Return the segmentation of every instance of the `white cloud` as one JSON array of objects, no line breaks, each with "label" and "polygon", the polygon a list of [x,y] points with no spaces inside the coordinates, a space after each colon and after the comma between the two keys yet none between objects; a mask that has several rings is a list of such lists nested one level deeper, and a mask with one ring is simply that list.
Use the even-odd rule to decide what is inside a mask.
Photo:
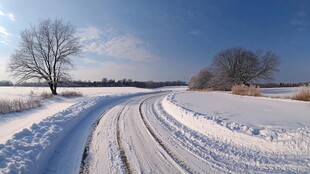
[{"label": "white cloud", "polygon": [[89,27],[80,29],[78,35],[81,39],[81,41],[94,40],[100,39],[101,34],[102,36],[102,31],[93,26],[91,26]]},{"label": "white cloud", "polygon": [[300,11],[291,19],[290,24],[296,27],[298,30],[303,31],[307,30],[307,29],[310,25],[309,18],[307,18],[307,15],[305,11]]},{"label": "white cloud", "polygon": [[14,14],[13,13],[9,13],[7,14],[9,19],[14,22],[16,20]]},{"label": "white cloud", "polygon": [[130,35],[123,35],[117,34],[112,31],[108,31],[104,32],[94,27],[89,27],[80,30],[83,31],[79,34],[81,38],[85,45],[85,51],[95,53],[101,55],[105,55],[114,57],[124,59],[135,61],[148,61],[153,60],[158,58],[150,51],[148,44],[144,42],[140,39],[134,36]]},{"label": "white cloud", "polygon": [[190,34],[193,35],[200,35],[201,33],[201,31],[199,30],[194,30],[190,31]]},{"label": "white cloud", "polygon": [[102,63],[98,61],[90,58],[84,57],[80,60],[82,60],[83,64],[90,64],[97,65]]},{"label": "white cloud", "polygon": [[8,32],[6,28],[0,25],[0,43],[2,43],[7,44],[7,42],[9,41],[8,37],[12,34]]},{"label": "white cloud", "polygon": [[72,73],[74,79],[77,80],[90,80],[92,81],[96,80],[100,80],[105,77],[106,77],[110,79],[115,79],[117,80],[125,78],[128,79],[140,80],[144,80],[148,79],[153,75],[151,74],[155,74],[153,68],[145,64],[140,62],[136,62],[133,64],[127,64],[119,63],[111,61],[106,61],[96,65],[92,66],[94,67],[86,65],[82,67],[80,67],[74,71]]},{"label": "white cloud", "polygon": [[8,32],[7,33],[7,29],[0,25],[0,34],[6,36],[12,35]]},{"label": "white cloud", "polygon": [[0,10],[0,16],[4,16],[6,14],[4,12]]}]

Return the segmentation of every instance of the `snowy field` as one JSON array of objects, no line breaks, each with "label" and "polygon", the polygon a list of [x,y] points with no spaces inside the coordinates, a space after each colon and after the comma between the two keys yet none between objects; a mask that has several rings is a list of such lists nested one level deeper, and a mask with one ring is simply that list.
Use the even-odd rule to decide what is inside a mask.
[{"label": "snowy field", "polygon": [[[25,128],[29,128],[33,123],[38,123],[44,119],[57,113],[83,100],[86,100],[92,97],[97,96],[117,96],[136,93],[141,93],[150,92],[153,90],[130,87],[121,88],[117,87],[113,87],[109,88],[59,88],[58,92],[60,93],[63,91],[75,91],[82,92],[83,97],[73,98],[67,98],[59,96],[49,99],[43,101],[43,106],[41,107],[22,112],[0,115],[0,143],[3,143],[13,136],[13,134],[20,131]],[[46,92],[50,93],[49,88],[43,87],[0,87],[0,99],[17,99],[34,98],[38,98],[42,92]]]},{"label": "snowy field", "polygon": [[282,88],[262,88],[260,89],[262,93],[262,95],[272,97],[281,97],[285,98],[286,97],[290,97],[292,96],[298,91],[298,87],[284,87]]},{"label": "snowy field", "polygon": [[[61,87],[57,89],[57,92],[60,93],[64,91],[73,91],[80,92],[85,96],[102,96],[107,95],[124,94],[128,93],[127,94],[139,92],[149,92],[153,90],[148,89],[137,88],[131,87],[97,87],[99,88],[91,87],[86,87],[72,88],[74,87],[67,88],[63,88]],[[35,97],[39,97],[41,93],[45,92],[50,93],[50,89],[47,87],[0,87],[0,99],[17,99],[22,98],[22,99]]]},{"label": "snowy field", "polygon": [[[69,90],[82,92],[84,96],[70,99],[59,96],[43,101],[43,107],[17,113],[0,115],[0,173],[79,173],[82,160],[84,173],[122,173],[130,171],[134,173],[263,173],[310,173],[310,102],[301,102],[282,98],[293,95],[295,88],[288,88],[262,89],[264,95],[281,97],[281,99],[275,98],[240,96],[224,92],[198,92],[186,91],[187,87],[166,87],[153,90],[134,88],[74,88]],[[20,88],[4,88],[12,93],[0,92],[7,98],[29,97],[29,95],[37,95],[48,88]],[[86,155],[84,149],[86,144],[88,150]]]},{"label": "snowy field", "polygon": [[[262,139],[267,140],[266,145],[269,142],[284,143],[290,150],[297,149],[310,155],[310,102],[295,101],[288,99],[277,99],[262,97],[239,96],[220,92],[179,92],[170,94],[163,100],[163,108],[170,114],[183,124],[204,134],[211,134],[216,135],[231,141],[242,142],[245,138],[249,140],[255,138],[252,142],[259,141]],[[279,95],[279,89],[275,89],[275,93]],[[210,127],[210,122],[217,123]],[[267,92],[272,92],[271,88]],[[284,95],[288,95],[286,91]],[[251,145],[255,146],[255,142]]]},{"label": "snowy field", "polygon": [[176,104],[193,111],[194,112],[207,114],[213,117],[220,117],[228,121],[253,127],[254,128],[272,128],[289,129],[310,126],[310,103],[306,102],[296,101],[288,99],[277,99],[262,97],[241,96],[218,92],[185,92],[169,96],[174,100]]}]

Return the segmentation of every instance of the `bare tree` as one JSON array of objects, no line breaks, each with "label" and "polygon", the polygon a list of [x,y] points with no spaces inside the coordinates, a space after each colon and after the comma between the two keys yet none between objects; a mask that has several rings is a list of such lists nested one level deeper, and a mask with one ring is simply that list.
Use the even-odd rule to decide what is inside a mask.
[{"label": "bare tree", "polygon": [[205,68],[201,70],[200,70],[197,75],[194,76],[190,79],[189,84],[189,88],[192,89],[196,90],[197,89],[202,89],[209,88],[210,86],[210,81],[213,76],[211,72],[207,69],[209,68]]},{"label": "bare tree", "polygon": [[53,20],[48,19],[42,21],[36,26],[32,26],[21,33],[21,42],[20,46],[10,58],[8,66],[8,71],[12,73],[10,74],[20,80],[17,82],[23,82],[32,79],[45,80],[48,84],[53,94],[57,95],[58,81],[66,81],[70,77],[69,70],[73,68],[72,57],[78,55],[81,51],[81,45],[79,39],[75,34],[75,28],[70,24],[66,24],[61,20],[57,19]]},{"label": "bare tree", "polygon": [[222,51],[215,55],[212,66],[214,75],[216,79],[213,79],[214,85],[219,87],[225,83],[230,85],[239,84],[246,84],[263,79],[264,80],[271,80],[274,72],[278,71],[277,67],[279,64],[279,57],[274,53],[270,51],[265,52],[259,51],[254,52],[250,50],[238,47],[226,49]]}]

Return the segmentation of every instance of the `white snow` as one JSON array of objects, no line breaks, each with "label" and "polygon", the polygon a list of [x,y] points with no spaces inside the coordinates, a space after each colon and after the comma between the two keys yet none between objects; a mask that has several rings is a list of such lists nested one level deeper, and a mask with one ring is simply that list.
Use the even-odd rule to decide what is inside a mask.
[{"label": "white snow", "polygon": [[156,91],[184,91],[188,90],[188,86],[166,86],[168,87],[163,87],[153,89]]},{"label": "white snow", "polygon": [[[92,125],[99,117],[101,112],[108,107],[126,98],[126,94],[124,97],[110,96],[93,97],[84,100],[50,117],[45,118],[41,122],[32,124],[29,129],[26,128],[16,134],[4,144],[0,144],[0,172],[5,173],[47,173],[49,172],[54,173],[60,166],[63,173],[75,173],[79,171],[79,166],[88,134]],[[67,153],[71,153],[69,161],[59,157],[65,156],[62,152]],[[55,163],[62,161],[63,162],[55,166]],[[70,140],[62,140],[70,137]],[[59,155],[54,156],[54,152]],[[79,131],[83,133],[82,135]]]},{"label": "white snow", "polygon": [[[180,92],[166,96],[167,93],[159,93],[132,98],[118,105],[105,113],[95,130],[89,147],[88,155],[85,161],[87,168],[86,173],[123,173],[128,169],[133,173],[310,173],[309,130],[305,129],[298,129],[298,131],[278,132],[270,132],[269,135],[276,136],[274,140],[266,139],[260,130],[256,131],[250,127],[236,123],[230,123],[224,124],[227,120],[198,113],[181,106],[175,100],[171,100],[171,96],[184,94]],[[120,154],[126,155],[126,162],[125,166]],[[118,134],[121,138],[116,138]]]},{"label": "white snow", "polygon": [[[129,93],[144,92],[149,92],[153,90],[131,87],[75,87],[59,87],[57,90],[58,94],[64,91],[75,91],[80,92],[85,96],[96,96],[109,95]],[[16,99],[20,98],[24,99],[36,97],[39,97],[40,94],[44,92],[50,93],[50,89],[47,87],[0,87],[0,99]]]},{"label": "white snow", "polygon": [[299,153],[310,154],[310,119],[309,115],[310,111],[310,103],[287,100],[272,99],[261,97],[256,97],[240,96],[218,92],[180,92],[168,95],[162,102],[163,107],[167,113],[174,116],[176,120],[196,131],[211,136],[215,136],[226,141],[231,141],[237,144],[272,151],[276,150],[288,153]]},{"label": "white snow", "polygon": [[12,135],[24,129],[24,128],[28,128],[34,123],[38,123],[44,119],[45,118],[53,115],[60,111],[61,111],[69,107],[80,100],[81,99],[61,99],[63,98],[57,96],[58,100],[55,98],[51,100],[43,102],[43,106],[35,109],[33,109],[26,111],[14,113],[4,114],[6,115],[0,115],[0,143],[4,143],[9,139],[13,136]]},{"label": "white snow", "polygon": [[[310,102],[303,102],[286,99],[278,99],[262,97],[236,96],[226,92],[196,92],[186,91],[188,87],[167,87],[152,90],[135,88],[72,88],[64,90],[81,91],[85,96],[69,99],[59,96],[43,101],[43,107],[17,113],[0,115],[0,173],[78,173],[85,145],[93,126],[100,117],[102,112],[106,112],[94,131],[90,143],[88,156],[84,162],[88,165],[88,173],[121,173],[125,172],[124,163],[120,157],[119,142],[127,156],[130,168],[133,172],[142,173],[156,172],[169,173],[184,173],[188,172],[207,173],[310,173]],[[5,88],[9,91],[16,90],[7,94],[0,92],[0,96],[11,98],[28,97],[30,93],[34,97],[47,88]],[[291,95],[294,90],[290,89],[264,89],[264,94],[285,97]],[[116,136],[116,131],[120,132],[120,142]],[[144,116],[140,115],[140,108]]]},{"label": "white snow", "polygon": [[294,95],[298,90],[298,87],[285,87],[281,88],[262,88],[260,89],[262,94],[262,95],[272,97],[290,97]]},{"label": "white snow", "polygon": [[171,100],[174,100],[179,105],[199,113],[204,113],[214,117],[220,117],[229,121],[257,128],[278,128],[289,129],[310,126],[310,103],[290,100],[285,100],[273,99],[262,97],[257,97],[241,96],[217,92],[186,92],[182,93],[179,93],[175,95],[171,95]]},{"label": "white snow", "polygon": [[[153,91],[149,89],[145,89],[130,87],[115,87],[103,88],[97,87],[99,88],[59,88],[58,92],[60,93],[63,91],[77,91],[81,92],[84,96],[82,97],[69,99],[61,96],[53,97],[53,99],[48,99],[43,101],[43,106],[41,107],[21,112],[0,115],[0,143],[4,143],[11,138],[13,134],[19,132],[25,128],[29,128],[33,123],[38,123],[44,119],[57,113],[58,112],[63,110],[80,101],[90,97],[97,96],[119,95],[123,95],[136,93],[143,92],[149,92]],[[0,99],[14,99],[23,98],[21,99],[30,98],[38,98],[42,92],[50,92],[49,88],[43,87],[0,87]]]}]

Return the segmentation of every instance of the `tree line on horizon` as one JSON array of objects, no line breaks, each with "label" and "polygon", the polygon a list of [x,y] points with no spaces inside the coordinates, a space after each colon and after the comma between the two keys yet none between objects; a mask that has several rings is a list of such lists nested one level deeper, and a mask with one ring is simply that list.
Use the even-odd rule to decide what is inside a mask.
[{"label": "tree line on horizon", "polygon": [[[76,80],[74,81],[60,82],[59,86],[62,87],[131,87],[150,88],[154,88],[168,86],[186,86],[189,84],[183,81],[166,81],[162,82],[146,81],[133,81],[130,79],[117,80],[104,78],[102,81]],[[269,83],[256,83],[254,84],[262,88],[288,87],[293,87],[308,86],[310,85],[310,81],[308,82],[301,82],[295,83],[291,82]],[[48,85],[44,82],[26,82],[14,84],[13,82],[5,80],[1,80],[3,81],[0,81],[0,86],[10,86],[31,87],[48,87]]]},{"label": "tree line on horizon", "polygon": [[[80,80],[70,81],[62,81],[58,82],[58,87],[128,87],[149,88],[156,88],[168,86],[187,86],[187,83],[183,81],[165,81],[161,82],[147,81],[134,81],[131,79],[127,79],[117,80],[104,78],[100,81],[84,81]],[[25,82],[13,84],[12,82],[8,81],[0,81],[0,86],[11,86],[32,87],[48,87],[48,84],[45,82]]]}]

